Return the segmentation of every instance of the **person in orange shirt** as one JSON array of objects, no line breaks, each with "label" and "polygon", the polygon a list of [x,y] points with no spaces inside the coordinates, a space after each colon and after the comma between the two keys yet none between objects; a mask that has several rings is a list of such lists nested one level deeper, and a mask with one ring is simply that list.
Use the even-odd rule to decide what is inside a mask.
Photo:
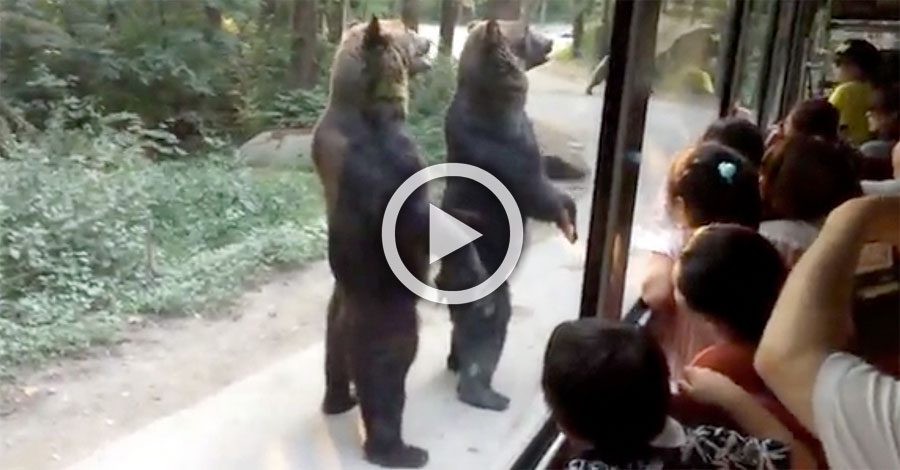
[{"label": "person in orange shirt", "polygon": [[676,302],[680,309],[700,315],[715,327],[719,340],[693,357],[690,366],[710,369],[723,374],[754,397],[758,403],[767,409],[816,455],[821,465],[825,459],[815,438],[777,399],[754,370],[753,361],[756,348],[787,275],[787,270],[777,250],[763,237],[753,230],[741,226],[728,224],[715,224],[700,229],[691,237],[676,264],[673,274]]}]

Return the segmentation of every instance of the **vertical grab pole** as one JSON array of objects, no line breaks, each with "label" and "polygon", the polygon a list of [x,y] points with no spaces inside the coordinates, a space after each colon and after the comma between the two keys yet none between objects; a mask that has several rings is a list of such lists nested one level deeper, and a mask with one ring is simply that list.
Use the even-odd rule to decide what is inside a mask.
[{"label": "vertical grab pole", "polygon": [[729,114],[732,106],[734,91],[734,84],[736,80],[737,66],[742,33],[742,29],[748,4],[747,0],[733,0],[730,11],[730,21],[724,36],[723,46],[720,50],[721,65],[719,75],[720,79],[719,94],[720,99],[719,116],[723,117]]},{"label": "vertical grab pole", "polygon": [[592,210],[583,282],[580,317],[594,316],[601,308],[605,316],[618,319],[620,315],[640,161],[646,111],[651,88],[656,48],[656,38],[661,2],[657,0],[618,0],[615,5],[613,28],[610,47],[609,72],[605,94],[593,192]]}]

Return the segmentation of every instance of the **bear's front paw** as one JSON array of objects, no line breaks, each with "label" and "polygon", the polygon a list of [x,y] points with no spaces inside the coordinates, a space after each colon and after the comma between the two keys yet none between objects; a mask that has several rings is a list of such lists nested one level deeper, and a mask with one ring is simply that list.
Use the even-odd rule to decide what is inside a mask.
[{"label": "bear's front paw", "polygon": [[349,392],[335,393],[326,392],[326,395],[323,401],[322,410],[326,415],[334,415],[343,413],[350,410],[357,404],[357,400]]}]

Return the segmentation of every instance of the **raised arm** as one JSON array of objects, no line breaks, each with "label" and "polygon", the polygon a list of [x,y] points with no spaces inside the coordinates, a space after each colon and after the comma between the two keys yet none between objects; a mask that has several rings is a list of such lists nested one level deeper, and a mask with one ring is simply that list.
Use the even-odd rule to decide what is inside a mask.
[{"label": "raised arm", "polygon": [[478,166],[498,178],[514,196],[524,216],[557,224],[572,242],[576,238],[575,227],[576,210],[574,202],[570,197],[553,186],[547,177],[543,168],[539,149],[524,142],[498,142],[492,139],[472,137],[448,137],[452,139],[451,145],[458,149],[460,155],[465,155],[466,160],[461,162]]},{"label": "raised arm", "polygon": [[755,366],[761,376],[783,404],[809,429],[815,429],[812,407],[812,394],[818,372],[823,362],[830,353],[841,349],[846,345],[852,330],[851,308],[853,280],[861,248],[866,242],[879,241],[896,245],[900,238],[900,197],[871,197],[851,200],[834,210],[829,216],[818,237],[795,266],[788,278],[770,319],[756,353]]}]

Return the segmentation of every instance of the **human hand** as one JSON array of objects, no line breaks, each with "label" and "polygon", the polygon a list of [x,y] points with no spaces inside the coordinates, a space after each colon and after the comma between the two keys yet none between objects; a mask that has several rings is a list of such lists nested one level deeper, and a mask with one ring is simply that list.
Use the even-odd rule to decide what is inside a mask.
[{"label": "human hand", "polygon": [[707,368],[691,367],[685,367],[683,374],[683,378],[678,384],[680,392],[699,403],[717,406],[724,409],[728,409],[745,396],[746,392],[727,377],[720,373]]},{"label": "human hand", "polygon": [[784,139],[785,135],[782,123],[778,123],[768,128],[768,134],[765,141],[765,147],[768,148],[773,145],[778,143]]}]

